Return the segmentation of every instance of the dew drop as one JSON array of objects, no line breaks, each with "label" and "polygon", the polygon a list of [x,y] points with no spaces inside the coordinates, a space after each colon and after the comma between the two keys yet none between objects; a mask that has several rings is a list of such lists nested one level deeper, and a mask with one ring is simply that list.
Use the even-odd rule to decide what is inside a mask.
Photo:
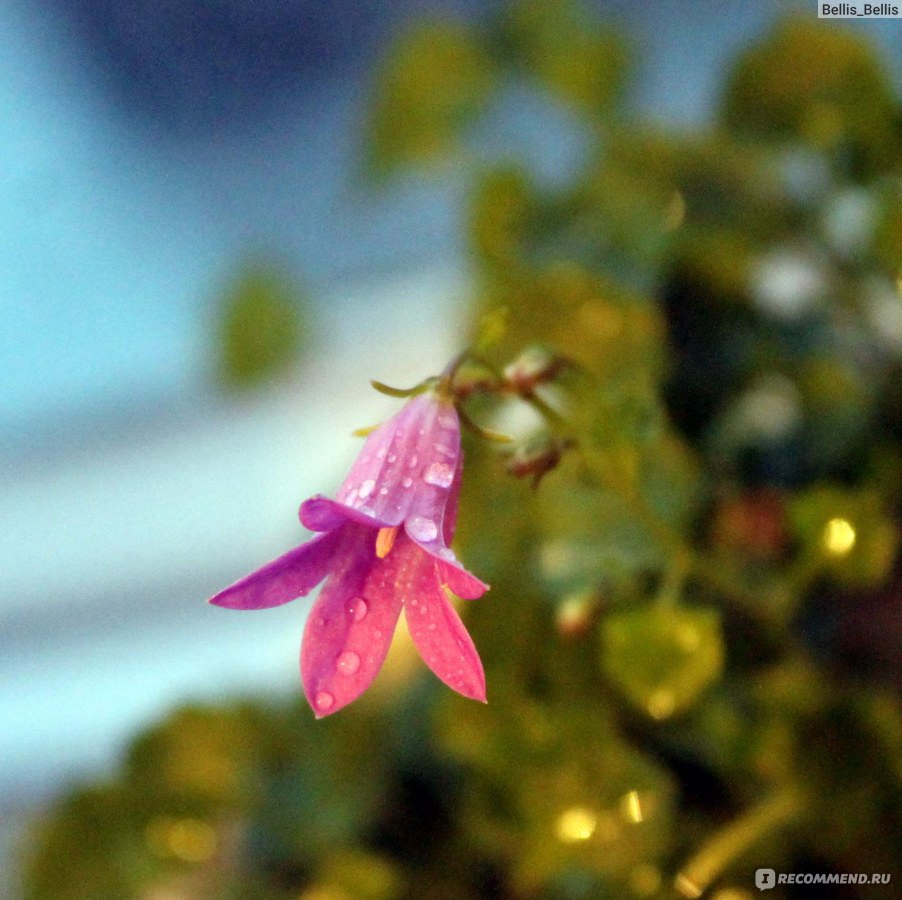
[{"label": "dew drop", "polygon": [[454,551],[449,548],[442,548],[438,554],[440,558],[447,561],[452,562],[456,561],[456,557]]},{"label": "dew drop", "polygon": [[412,485],[412,480],[410,477],[406,477],[402,480],[402,484],[404,488],[410,488]]},{"label": "dew drop", "polygon": [[384,459],[386,455],[386,451],[385,447],[380,447],[376,454],[378,459]]},{"label": "dew drop", "polygon": [[410,457],[407,465],[411,468],[415,468],[418,463],[418,456],[415,454]]},{"label": "dew drop", "polygon": [[356,673],[360,667],[361,661],[359,655],[351,651],[345,651],[339,657],[337,661],[337,668],[340,673],[344,675],[350,676]]},{"label": "dew drop", "polygon": [[384,496],[388,494],[388,487],[383,486],[379,491],[379,495]]},{"label": "dew drop", "polygon": [[397,458],[396,454],[392,453],[392,454],[388,456],[388,463],[392,463],[396,462]]},{"label": "dew drop", "polygon": [[452,457],[455,455],[453,449],[445,444],[437,442],[433,445],[436,452],[437,452],[447,457]]},{"label": "dew drop", "polygon": [[371,495],[375,487],[375,481],[371,479],[364,480],[359,488],[358,496],[361,500]]},{"label": "dew drop", "polygon": [[438,418],[438,423],[441,427],[449,429],[453,429],[457,427],[457,422],[454,416],[448,415],[443,415]]},{"label": "dew drop", "polygon": [[318,709],[326,710],[332,707],[334,703],[334,699],[333,695],[327,692],[318,692],[315,698],[315,704]]},{"label": "dew drop", "polygon": [[373,638],[376,640],[380,640],[382,637],[382,631],[380,630],[374,630],[373,634]]},{"label": "dew drop", "polygon": [[353,505],[357,499],[358,493],[357,489],[355,488],[348,493],[346,497],[346,504]]},{"label": "dew drop", "polygon": [[360,598],[354,598],[348,608],[354,622],[360,622],[365,618],[368,612],[368,606],[364,599]]},{"label": "dew drop", "polygon": [[409,534],[413,539],[427,542],[436,538],[438,531],[436,524],[429,519],[419,516],[415,516],[407,522],[407,530]]},{"label": "dew drop", "polygon": [[445,488],[451,485],[453,478],[453,469],[447,463],[437,462],[429,466],[423,477],[426,483],[440,487]]},{"label": "dew drop", "polygon": [[434,632],[435,631],[437,626],[435,622],[430,622],[427,627],[430,632]]}]

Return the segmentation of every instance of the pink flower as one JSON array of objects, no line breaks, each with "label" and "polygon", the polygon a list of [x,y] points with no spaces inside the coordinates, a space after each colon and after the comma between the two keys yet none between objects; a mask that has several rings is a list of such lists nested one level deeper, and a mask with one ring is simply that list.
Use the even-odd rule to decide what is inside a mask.
[{"label": "pink flower", "polygon": [[447,685],[464,696],[485,702],[485,677],[474,643],[445,595],[444,586],[465,600],[480,597],[489,587],[462,567],[449,547],[455,528],[463,458],[458,414],[452,404],[430,392],[416,396],[370,435],[334,500],[316,494],[300,507],[301,523],[319,534],[211,598],[210,603],[234,609],[261,609],[276,606],[308,594],[323,578],[327,580],[308,617],[302,642],[301,670],[305,693],[317,718],[336,712],[367,689],[382,665],[403,606],[412,640],[428,666]]}]

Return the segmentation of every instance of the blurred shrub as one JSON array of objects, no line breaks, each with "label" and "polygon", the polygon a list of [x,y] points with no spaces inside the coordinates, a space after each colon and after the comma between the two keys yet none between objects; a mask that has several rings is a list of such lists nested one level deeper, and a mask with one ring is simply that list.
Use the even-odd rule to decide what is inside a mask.
[{"label": "blurred shrub", "polygon": [[232,388],[245,388],[261,384],[286,372],[297,359],[306,344],[308,333],[307,314],[303,296],[287,275],[276,267],[253,262],[243,268],[220,298],[217,311],[216,368],[218,377],[225,386]]}]

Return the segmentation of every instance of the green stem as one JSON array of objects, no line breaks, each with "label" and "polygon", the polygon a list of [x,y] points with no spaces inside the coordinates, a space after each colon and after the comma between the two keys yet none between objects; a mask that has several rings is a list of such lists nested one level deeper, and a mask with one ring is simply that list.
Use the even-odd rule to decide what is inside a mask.
[{"label": "green stem", "polygon": [[672,555],[669,565],[665,571],[656,599],[659,605],[665,607],[672,607],[678,604],[682,593],[683,586],[691,568],[691,554],[686,550],[679,550]]},{"label": "green stem", "polygon": [[[786,619],[777,592],[758,592],[742,583],[736,575],[724,571],[715,561],[686,542],[684,538],[654,510],[640,492],[629,487],[630,479],[611,469],[608,459],[601,460],[573,436],[569,422],[543,399],[531,391],[517,396],[531,405],[561,434],[570,439],[585,468],[600,485],[618,495],[626,503],[635,519],[651,532],[673,561],[673,565],[665,575],[659,597],[662,602],[675,602],[687,577],[694,577],[712,587],[769,629],[779,628]],[[500,381],[504,377],[490,362],[470,352],[467,357],[482,366]],[[787,587],[793,586],[805,576],[789,580]]]},{"label": "green stem", "polygon": [[787,788],[769,797],[747,811],[708,840],[693,857],[689,859],[674,879],[674,886],[678,893],[687,898],[699,898],[718,877],[733,863],[741,857],[755,844],[768,834],[784,827],[796,820],[804,810],[806,804],[802,792],[796,788]]}]

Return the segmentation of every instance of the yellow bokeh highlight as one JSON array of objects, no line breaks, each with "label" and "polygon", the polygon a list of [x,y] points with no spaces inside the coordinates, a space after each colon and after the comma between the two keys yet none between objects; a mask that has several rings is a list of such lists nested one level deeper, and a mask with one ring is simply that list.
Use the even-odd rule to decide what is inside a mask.
[{"label": "yellow bokeh highlight", "polygon": [[827,522],[823,532],[823,543],[826,550],[831,556],[842,557],[848,554],[854,546],[856,541],[856,531],[849,521],[840,517],[834,517]]},{"label": "yellow bokeh highlight", "polygon": [[681,896],[694,900],[702,895],[703,889],[692,879],[683,873],[679,873],[674,880],[674,887]]},{"label": "yellow bokeh highlight", "polygon": [[686,202],[684,196],[679,190],[675,190],[671,196],[664,213],[662,225],[664,232],[670,232],[674,231],[684,223],[686,215]]},{"label": "yellow bokeh highlight", "polygon": [[749,892],[740,888],[728,887],[719,890],[711,896],[711,900],[753,900],[753,895]]},{"label": "yellow bokeh highlight", "polygon": [[157,817],[148,824],[145,834],[146,841],[152,851],[159,856],[172,857],[191,863],[199,863],[210,859],[217,850],[217,836],[215,830],[209,825],[197,819],[178,819],[167,817]]},{"label": "yellow bokeh highlight", "polygon": [[623,818],[632,823],[638,824],[644,821],[644,814],[639,794],[636,790],[631,790],[620,799],[620,811]]},{"label": "yellow bokeh highlight", "polygon": [[639,897],[649,897],[657,894],[660,888],[662,879],[659,869],[648,863],[640,863],[629,874],[629,886],[632,893]]},{"label": "yellow bokeh highlight", "polygon": [[597,823],[597,816],[590,810],[583,807],[573,807],[560,814],[555,825],[555,831],[559,840],[564,843],[575,843],[589,839],[594,834]]},{"label": "yellow bokeh highlight", "polygon": [[668,718],[674,711],[676,707],[676,701],[673,693],[665,689],[656,690],[648,699],[647,704],[647,710],[650,716],[656,720],[662,720]]},{"label": "yellow bokeh highlight", "polygon": [[298,900],[353,900],[350,894],[343,890],[332,887],[314,885],[306,889],[298,896]]}]

